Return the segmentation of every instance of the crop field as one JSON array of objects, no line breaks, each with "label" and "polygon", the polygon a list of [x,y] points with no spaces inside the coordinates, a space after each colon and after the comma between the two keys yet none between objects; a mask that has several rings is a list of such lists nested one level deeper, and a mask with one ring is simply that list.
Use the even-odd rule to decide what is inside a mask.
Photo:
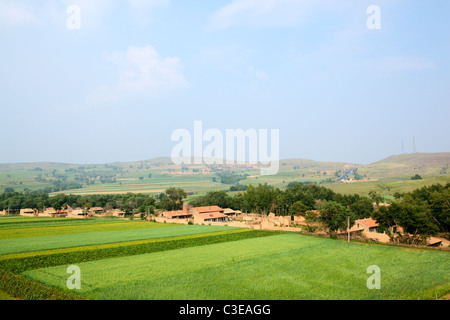
[{"label": "crop field", "polygon": [[[0,224],[0,296],[24,299],[178,300],[261,300],[365,299],[434,299],[450,292],[450,267],[449,252],[356,243],[284,232],[255,230],[213,226],[159,224],[143,221],[77,220],[1,217]],[[71,290],[67,289],[67,267],[77,265],[81,274],[81,290]],[[381,288],[373,290],[367,288],[367,267],[377,265],[381,272]]]}]

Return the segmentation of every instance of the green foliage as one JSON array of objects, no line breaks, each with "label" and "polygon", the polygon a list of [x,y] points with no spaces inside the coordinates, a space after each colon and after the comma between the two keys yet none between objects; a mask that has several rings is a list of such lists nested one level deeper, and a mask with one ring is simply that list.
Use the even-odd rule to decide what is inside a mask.
[{"label": "green foliage", "polygon": [[236,185],[232,186],[231,186],[229,190],[233,192],[236,191],[245,191],[249,188],[248,187],[247,185],[242,185],[238,183]]},{"label": "green foliage", "polygon": [[179,210],[183,209],[183,199],[187,198],[184,189],[172,187],[165,190],[165,193],[161,194],[160,197],[159,208],[169,211]]},{"label": "green foliage", "polygon": [[189,202],[189,204],[195,207],[204,206],[209,206],[216,205],[222,208],[228,208],[232,206],[232,199],[226,192],[222,191],[211,191],[206,194],[193,199]]},{"label": "green foliage", "polygon": [[244,180],[247,178],[248,174],[239,174],[232,172],[225,172],[221,173],[217,173],[220,179],[220,182],[223,184],[237,184],[239,181]]},{"label": "green foliage", "polygon": [[339,203],[332,201],[324,203],[320,210],[320,221],[326,225],[329,230],[330,234],[332,234],[340,229],[345,230],[348,224],[348,219],[350,216],[350,226],[354,225],[355,218],[353,212]]},{"label": "green foliage", "polygon": [[292,216],[293,215],[303,215],[308,211],[308,207],[301,202],[302,201],[297,201],[291,206],[289,210]]},{"label": "green foliage", "polygon": [[388,207],[381,207],[373,213],[373,218],[375,219],[386,228],[398,225],[405,229],[405,231],[411,234],[419,234],[423,236],[437,235],[438,231],[448,235],[450,228],[450,183],[445,186],[437,184],[431,186],[418,189],[412,192],[401,195],[398,200],[394,202]]},{"label": "green foliage", "polygon": [[411,177],[411,180],[419,180],[423,179],[419,174],[415,174],[415,175]]}]

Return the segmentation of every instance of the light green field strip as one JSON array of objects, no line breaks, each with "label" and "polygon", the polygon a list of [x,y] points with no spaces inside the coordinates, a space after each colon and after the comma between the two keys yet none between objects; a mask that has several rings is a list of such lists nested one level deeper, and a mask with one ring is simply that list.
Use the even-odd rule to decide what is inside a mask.
[{"label": "light green field strip", "polygon": [[[82,263],[78,264],[81,271],[81,293],[93,298],[102,299],[145,299],[180,300],[191,299],[196,300],[223,299],[227,300],[332,299],[417,299],[434,298],[435,294],[442,295],[450,291],[449,264],[449,253],[429,250],[407,250],[399,248],[382,246],[371,246],[289,234],[188,248],[175,250]],[[66,265],[51,268],[28,271],[24,273],[28,277],[56,287],[65,288],[68,277]],[[367,280],[372,274],[367,274],[367,268],[375,264],[380,268],[381,290],[370,290],[367,286]]]},{"label": "light green field strip", "polygon": [[6,239],[27,238],[34,237],[51,236],[69,234],[73,234],[95,232],[104,232],[124,230],[144,229],[151,228],[158,228],[171,226],[167,224],[163,224],[144,222],[138,222],[129,221],[125,222],[99,223],[94,223],[83,225],[77,225],[56,226],[46,227],[36,226],[31,228],[0,230],[0,240]]},{"label": "light green field strip", "polygon": [[155,239],[144,240],[130,241],[115,243],[99,245],[82,246],[73,248],[69,248],[49,250],[38,251],[21,253],[16,254],[2,255],[0,257],[0,261],[5,260],[22,258],[26,258],[36,256],[50,255],[54,254],[65,253],[78,252],[93,251],[101,249],[116,248],[137,245],[147,244],[152,243],[186,239],[193,239],[211,236],[216,236],[226,234],[231,234],[242,233],[252,231],[251,229],[232,229],[234,230],[205,233],[184,236],[170,237],[161,238]]},{"label": "light green field strip", "polygon": [[62,221],[60,222],[67,221],[74,221],[79,220],[81,219],[60,218],[40,217],[33,217],[13,216],[0,216],[0,225],[4,224],[15,223],[20,223],[25,222],[29,223],[46,221],[47,222],[53,222]]},{"label": "light green field strip", "polygon": [[98,225],[102,224],[123,223],[125,220],[115,219],[68,219],[66,222],[65,220],[59,221],[46,221],[26,222],[6,223],[0,224],[0,234],[3,230],[12,229],[38,228],[49,227],[72,226],[90,225],[94,224]]},{"label": "light green field strip", "polygon": [[230,227],[191,225],[170,225],[170,227],[129,230],[84,233],[52,236],[45,236],[29,238],[10,239],[0,240],[0,255],[56,249],[93,245],[113,243],[138,240],[152,239],[168,237],[181,236],[218,231],[232,230],[238,228]]}]

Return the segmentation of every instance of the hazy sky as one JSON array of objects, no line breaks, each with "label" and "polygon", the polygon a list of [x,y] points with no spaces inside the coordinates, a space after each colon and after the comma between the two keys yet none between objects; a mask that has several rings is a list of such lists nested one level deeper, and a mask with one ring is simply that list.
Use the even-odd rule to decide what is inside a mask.
[{"label": "hazy sky", "polygon": [[[175,143],[171,142],[172,131],[182,128],[193,131],[194,121],[202,121],[204,129],[280,129],[280,157],[359,163],[368,163],[402,152],[402,138],[406,152],[412,152],[412,140],[415,135],[416,150],[422,152],[450,152],[450,1],[396,0],[309,1],[299,0],[44,0],[40,1],[0,0],[0,163],[45,161],[83,163],[142,160],[160,156],[169,156]],[[380,7],[380,20],[373,13],[366,11],[371,4]],[[368,29],[368,21],[381,23],[381,29]]]}]

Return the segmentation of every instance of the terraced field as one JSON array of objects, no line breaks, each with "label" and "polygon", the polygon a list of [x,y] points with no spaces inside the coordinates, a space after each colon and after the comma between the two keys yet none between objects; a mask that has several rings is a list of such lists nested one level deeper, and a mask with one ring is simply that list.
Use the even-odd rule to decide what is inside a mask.
[{"label": "terraced field", "polygon": [[[449,252],[354,243],[290,233],[211,226],[158,224],[141,221],[87,220],[68,221],[70,220],[11,218],[0,218],[0,291],[8,296],[25,299],[186,300],[239,300],[246,299],[250,300],[377,299],[434,299],[450,292],[450,267]],[[81,273],[81,290],[71,290],[67,289],[68,266],[77,265]],[[370,290],[367,286],[368,275],[367,267],[377,265],[381,271],[381,289]]]}]

